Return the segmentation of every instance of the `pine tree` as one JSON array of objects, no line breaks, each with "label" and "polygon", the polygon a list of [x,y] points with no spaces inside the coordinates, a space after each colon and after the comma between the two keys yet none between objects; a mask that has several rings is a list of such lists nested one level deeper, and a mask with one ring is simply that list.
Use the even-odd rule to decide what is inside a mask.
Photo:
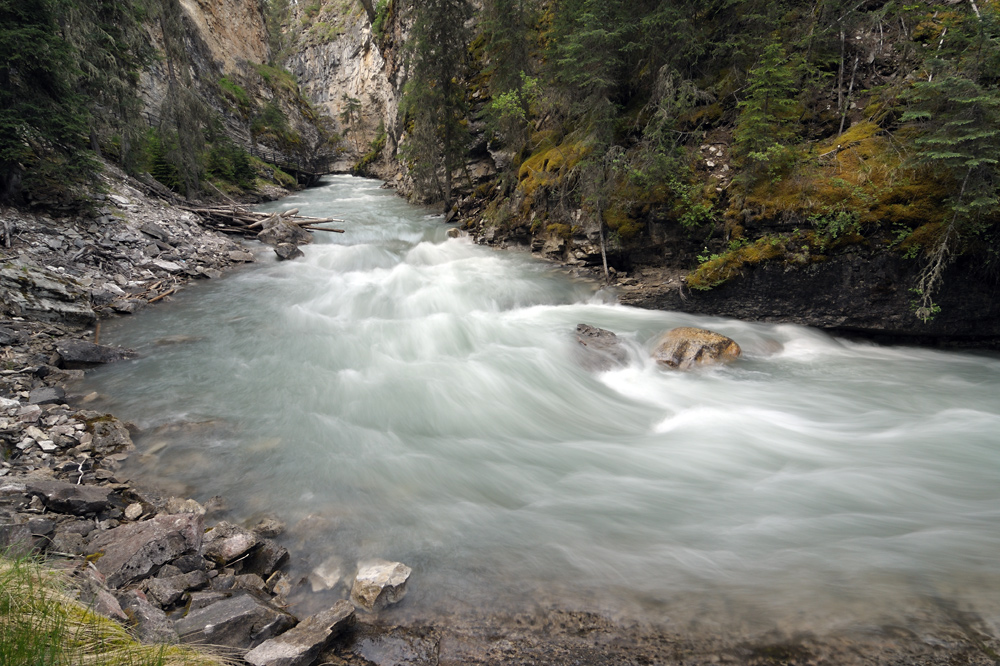
[{"label": "pine tree", "polygon": [[50,0],[0,0],[0,200],[8,201],[19,198],[23,188],[29,192],[65,188],[67,180],[80,179],[95,168],[95,163],[86,150],[89,115],[85,100],[73,87],[76,71],[73,46],[61,35],[55,3]]},{"label": "pine tree", "polygon": [[757,65],[750,71],[743,100],[738,103],[739,114],[734,135],[734,156],[744,168],[743,179],[747,185],[752,185],[765,176],[775,179],[790,163],[793,155],[788,144],[794,140],[796,133],[795,117],[797,85],[796,69],[798,62],[788,57],[782,45],[776,42],[768,45],[764,50]]},{"label": "pine tree", "polygon": [[410,42],[411,48],[409,59],[410,77],[405,87],[404,114],[412,120],[412,130],[407,139],[404,156],[411,162],[416,182],[425,194],[432,190],[443,200],[446,212],[452,206],[453,172],[461,165],[469,142],[465,81],[470,33],[466,25],[471,16],[471,7],[468,0],[427,0],[418,5]]}]

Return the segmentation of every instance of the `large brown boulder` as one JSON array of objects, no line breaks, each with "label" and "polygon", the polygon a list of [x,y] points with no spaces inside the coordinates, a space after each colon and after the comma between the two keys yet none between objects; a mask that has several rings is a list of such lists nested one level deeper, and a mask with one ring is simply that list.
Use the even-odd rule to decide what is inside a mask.
[{"label": "large brown boulder", "polygon": [[662,335],[656,342],[652,354],[653,358],[659,363],[675,369],[686,370],[703,365],[717,365],[731,362],[739,358],[742,352],[740,346],[732,339],[709,330],[691,327],[679,327],[671,330]]}]

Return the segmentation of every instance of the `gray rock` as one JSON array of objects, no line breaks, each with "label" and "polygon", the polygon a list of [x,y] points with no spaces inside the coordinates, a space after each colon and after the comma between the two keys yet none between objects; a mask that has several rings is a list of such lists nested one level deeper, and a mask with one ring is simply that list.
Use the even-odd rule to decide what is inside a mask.
[{"label": "gray rock", "polygon": [[254,533],[241,527],[223,521],[205,534],[203,555],[208,559],[222,565],[226,564],[244,555],[258,543],[258,538]]},{"label": "gray rock", "polygon": [[304,254],[296,245],[289,243],[279,243],[275,248],[275,253],[279,260],[279,261],[292,260],[304,256]]},{"label": "gray rock", "polygon": [[0,346],[5,346],[19,344],[24,340],[23,334],[18,331],[5,328],[0,328]]},{"label": "gray rock", "polygon": [[253,648],[293,627],[296,623],[294,616],[258,598],[249,592],[242,590],[201,608],[192,608],[187,615],[176,622],[175,627],[183,642],[208,644],[247,649]]},{"label": "gray rock", "polygon": [[178,273],[185,269],[182,266],[174,262],[163,259],[154,259],[149,263],[154,267],[169,273]]},{"label": "gray rock", "polygon": [[267,578],[285,563],[289,558],[289,551],[272,540],[268,539],[261,539],[256,547],[251,551],[250,555],[241,562],[243,572],[255,574]]},{"label": "gray rock", "polygon": [[89,294],[77,283],[64,275],[26,263],[0,267],[0,310],[9,311],[27,318],[53,322],[65,322],[78,325],[89,325],[97,319],[89,301]]},{"label": "gray rock", "polygon": [[193,554],[180,557],[173,561],[173,565],[184,573],[190,573],[196,571],[208,571],[211,567],[210,563],[203,557],[199,554]]},{"label": "gray rock", "polygon": [[60,357],[58,365],[63,368],[72,369],[87,369],[103,364],[111,363],[133,358],[138,354],[133,350],[100,345],[82,340],[69,339],[57,342],[55,348]]},{"label": "gray rock", "polygon": [[282,635],[264,642],[249,652],[243,659],[253,666],[308,666],[314,662],[321,652],[327,649],[335,638],[354,623],[355,619],[354,609],[348,601],[340,600],[330,609],[308,618]]},{"label": "gray rock", "polygon": [[575,357],[578,363],[587,370],[598,372],[602,372],[625,366],[628,360],[628,352],[613,332],[583,324],[579,324],[576,329],[576,337],[578,344]]},{"label": "gray rock", "polygon": [[63,402],[65,398],[65,390],[59,387],[52,386],[48,386],[32,390],[29,396],[29,404],[41,405],[48,404],[58,404]]},{"label": "gray rock", "polygon": [[720,365],[736,360],[742,353],[739,345],[729,337],[704,329],[689,327],[679,327],[671,330],[662,335],[654,344],[652,356],[660,364],[674,369],[687,370],[703,365]]},{"label": "gray rock", "polygon": [[135,624],[135,631],[138,638],[145,643],[157,643],[174,644],[179,642],[178,633],[173,624],[163,611],[152,605],[142,592],[135,590],[131,590],[120,597],[121,605]]},{"label": "gray rock", "polygon": [[39,496],[47,508],[58,513],[67,513],[80,516],[97,513],[111,507],[109,498],[111,489],[107,487],[80,485],[54,480],[39,480],[26,482],[28,496]]},{"label": "gray rock", "polygon": [[283,244],[301,245],[311,243],[313,239],[310,233],[296,225],[291,225],[279,220],[272,223],[265,221],[265,228],[257,235],[257,239],[266,244],[276,246]]},{"label": "gray rock", "polygon": [[91,447],[96,455],[103,456],[132,451],[135,447],[132,441],[128,430],[124,423],[108,415],[89,422],[92,439]]},{"label": "gray rock", "polygon": [[133,314],[144,306],[146,302],[136,299],[116,299],[111,304],[111,308],[115,311],[122,314]]},{"label": "gray rock", "polygon": [[249,252],[239,251],[228,251],[228,257],[230,261],[237,262],[242,262],[247,263],[254,262],[255,259],[253,254]]},{"label": "gray rock", "polygon": [[207,574],[202,571],[196,571],[191,573],[163,578],[156,578],[146,581],[145,585],[146,591],[161,607],[166,608],[180,600],[184,593],[190,590],[199,590],[208,586],[209,580]]},{"label": "gray rock", "polygon": [[377,560],[361,564],[353,585],[351,593],[351,598],[353,602],[369,611],[376,611],[402,600],[406,593],[406,585],[412,570],[404,564],[397,562],[389,562]]},{"label": "gray rock", "polygon": [[180,556],[198,552],[202,545],[203,523],[201,516],[188,515],[158,516],[150,520],[126,525],[109,530],[92,539],[88,547],[89,554],[104,553],[96,561],[97,569],[107,577],[109,587],[118,588],[150,576],[162,565]]},{"label": "gray rock", "polygon": [[139,231],[144,233],[157,240],[162,241],[167,240],[169,236],[163,228],[150,221],[146,221],[139,227]]},{"label": "gray rock", "polygon": [[11,520],[5,519],[0,521],[0,552],[10,557],[19,557],[27,555],[31,552],[33,547],[32,534],[30,528],[25,524],[16,524]]}]

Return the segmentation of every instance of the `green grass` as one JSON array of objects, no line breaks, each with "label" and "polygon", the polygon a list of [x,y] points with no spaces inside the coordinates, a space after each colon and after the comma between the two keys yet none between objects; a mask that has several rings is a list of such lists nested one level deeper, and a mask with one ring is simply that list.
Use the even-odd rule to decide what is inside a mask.
[{"label": "green grass", "polygon": [[148,645],[137,642],[124,627],[112,620],[94,613],[71,597],[66,578],[31,559],[10,559],[0,556],[0,663],[4,666],[223,666],[234,663],[229,660],[176,645]]}]

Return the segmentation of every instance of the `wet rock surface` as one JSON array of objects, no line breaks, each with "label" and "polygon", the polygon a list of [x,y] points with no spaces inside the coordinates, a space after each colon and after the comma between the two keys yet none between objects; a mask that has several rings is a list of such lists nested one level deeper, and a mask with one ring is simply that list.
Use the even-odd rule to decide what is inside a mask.
[{"label": "wet rock surface", "polygon": [[679,370],[688,370],[701,366],[723,365],[739,358],[742,352],[738,344],[732,339],[709,330],[691,327],[679,327],[666,332],[656,340],[652,353],[653,358],[661,365]]},{"label": "wet rock surface", "polygon": [[628,352],[617,337],[615,333],[585,324],[579,324],[576,328],[576,338],[577,344],[575,358],[580,365],[586,369],[595,372],[602,372],[625,366],[628,361]]},{"label": "wet rock surface", "polygon": [[407,583],[412,571],[409,567],[399,562],[373,561],[360,564],[351,591],[351,598],[353,602],[368,611],[377,611],[402,600],[407,591]]}]

